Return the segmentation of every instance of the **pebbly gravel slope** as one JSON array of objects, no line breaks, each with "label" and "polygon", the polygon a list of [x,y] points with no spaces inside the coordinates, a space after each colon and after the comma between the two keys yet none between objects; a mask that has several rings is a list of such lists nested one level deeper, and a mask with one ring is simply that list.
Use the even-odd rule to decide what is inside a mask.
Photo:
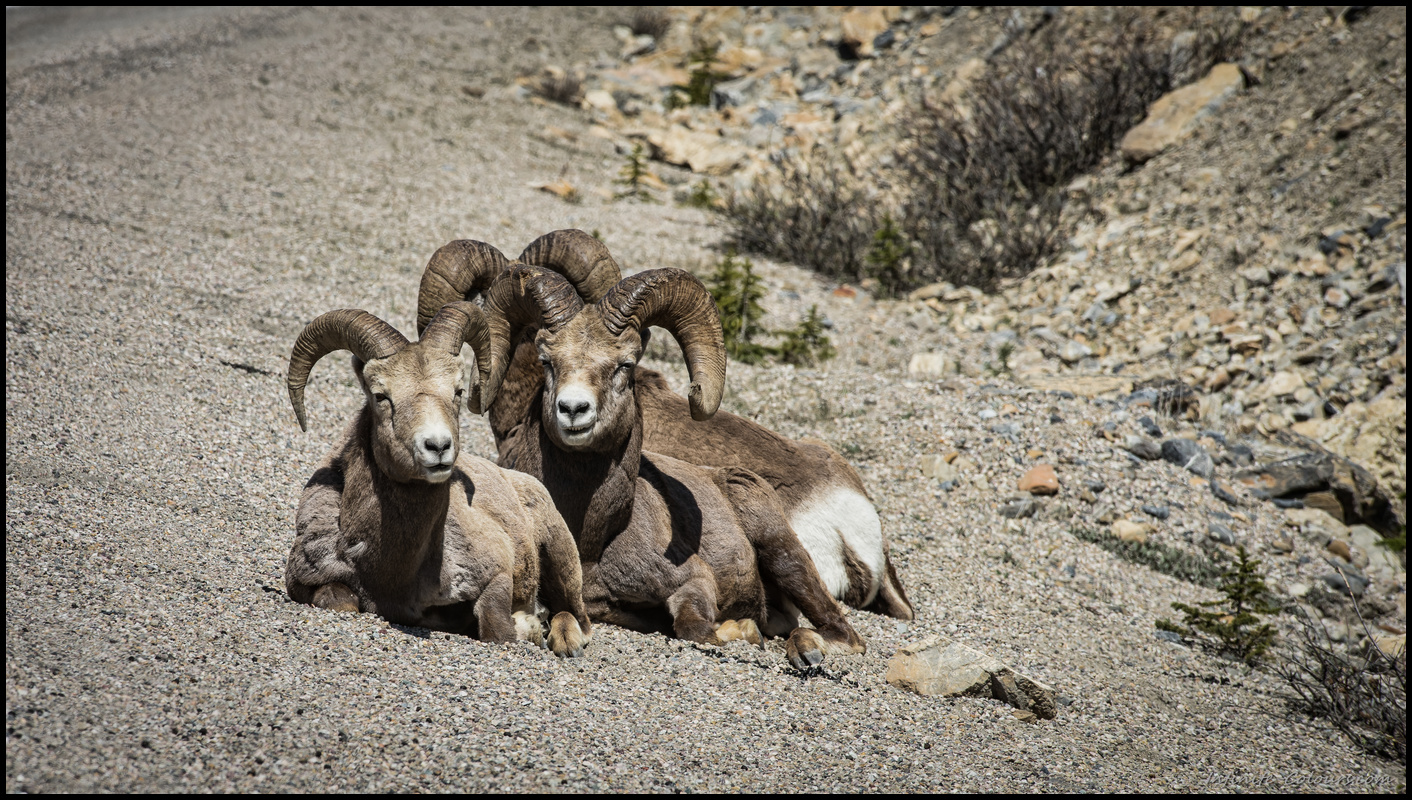
[{"label": "pebbly gravel slope", "polygon": [[[918,620],[910,625],[854,611],[868,653],[831,659],[816,676],[788,669],[780,646],[709,648],[599,625],[585,659],[564,662],[525,646],[497,646],[294,605],[283,594],[283,570],[301,486],[361,399],[345,361],[331,358],[316,369],[309,387],[310,433],[299,433],[282,382],[289,349],[303,323],[332,308],[364,308],[412,334],[417,280],[428,255],[451,238],[483,238],[512,255],[540,233],[567,226],[599,231],[626,268],[709,265],[721,232],[698,210],[602,200],[570,204],[528,185],[564,178],[579,186],[609,188],[622,160],[570,110],[518,99],[513,79],[550,61],[573,62],[616,50],[609,12],[571,10],[247,10],[159,19],[114,33],[84,32],[6,69],[6,791],[1026,791],[1401,791],[1405,771],[1357,752],[1326,728],[1288,716],[1275,680],[1153,636],[1171,601],[1210,600],[1209,591],[1122,561],[1068,531],[1102,512],[1076,496],[1082,479],[1103,481],[1102,502],[1123,513],[1159,498],[1174,511],[1153,536],[1179,545],[1222,507],[1168,463],[1135,464],[1091,432],[1106,421],[1132,425],[1114,403],[1033,391],[999,379],[908,380],[910,350],[955,348],[959,340],[907,306],[840,297],[805,271],[762,263],[781,320],[816,302],[832,321],[839,358],[818,370],[731,366],[728,407],[791,434],[820,436],[855,461],[878,505]],[[923,698],[891,688],[881,676],[898,646],[946,633],[1053,685],[1061,696],[1058,719],[1029,726],[996,700]],[[1036,459],[1055,463],[1065,491],[1030,519],[1000,517],[1017,480]],[[917,471],[920,457],[960,448],[975,466],[951,493]],[[1282,535],[1282,519],[1253,504],[1233,526],[1254,547]],[[494,452],[483,420],[465,415],[465,443],[483,456]],[[1291,558],[1276,563],[1272,580],[1308,579]],[[662,348],[657,363],[680,384],[685,374]]]}]

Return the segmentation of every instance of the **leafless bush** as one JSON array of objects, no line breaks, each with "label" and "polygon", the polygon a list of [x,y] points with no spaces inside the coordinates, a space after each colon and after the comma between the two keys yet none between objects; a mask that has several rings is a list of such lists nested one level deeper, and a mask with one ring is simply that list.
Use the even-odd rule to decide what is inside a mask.
[{"label": "leafless bush", "polygon": [[799,162],[788,161],[781,163],[778,183],[757,180],[749,189],[729,196],[724,213],[733,226],[731,241],[739,250],[754,252],[785,261],[806,265],[834,279],[858,282],[868,276],[866,257],[881,221],[881,212],[846,168],[828,164],[805,165]]},{"label": "leafless bush", "polygon": [[555,73],[541,77],[535,89],[535,93],[547,100],[554,102],[577,107],[583,96],[583,80],[572,73]]},{"label": "leafless bush", "polygon": [[1046,26],[996,59],[959,101],[943,102],[919,95],[901,127],[912,134],[898,144],[893,174],[862,177],[862,184],[897,184],[897,208],[883,209],[876,203],[847,207],[865,198],[844,169],[824,167],[805,170],[787,165],[781,185],[770,191],[758,186],[738,197],[726,211],[741,246],[801,263],[832,276],[865,278],[868,252],[886,214],[892,213],[909,244],[910,268],[889,278],[899,285],[880,286],[889,294],[938,279],[987,288],[1003,278],[1027,273],[1050,256],[1061,241],[1062,191],[1072,178],[1095,167],[1158,97],[1237,50],[1239,29],[1202,18],[1201,33],[1182,34],[1180,42],[1157,36],[1140,13],[1129,12],[1103,24],[1104,38],[1093,45],[1062,26]]},{"label": "leafless bush", "polygon": [[916,134],[898,153],[911,189],[904,222],[919,242],[923,261],[940,278],[985,287],[1000,279],[1029,271],[1052,253],[1057,244],[1063,187],[1075,176],[1094,167],[1125,131],[1141,118],[1148,104],[1171,88],[1166,49],[1152,42],[1146,29],[1130,17],[1101,51],[1083,50],[1059,36],[1048,36],[1025,47],[1012,48],[965,94],[965,105],[920,100],[908,122]]},{"label": "leafless bush", "polygon": [[[1393,658],[1373,644],[1364,658],[1338,652],[1323,625],[1301,608],[1298,612],[1300,625],[1293,650],[1285,653],[1275,669],[1294,692],[1293,704],[1300,710],[1326,719],[1363,750],[1406,763],[1406,722],[1407,708],[1406,679],[1407,657],[1405,648]],[[1372,634],[1359,612],[1359,620],[1371,640]]]},{"label": "leafless bush", "polygon": [[627,24],[634,35],[651,35],[654,39],[659,40],[669,31],[671,24],[671,18],[665,10],[659,7],[635,7]]}]

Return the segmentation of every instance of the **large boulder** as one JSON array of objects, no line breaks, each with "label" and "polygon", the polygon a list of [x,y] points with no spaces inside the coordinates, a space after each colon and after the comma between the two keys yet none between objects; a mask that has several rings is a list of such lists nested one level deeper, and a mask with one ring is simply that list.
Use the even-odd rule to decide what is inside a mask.
[{"label": "large boulder", "polygon": [[1058,714],[1053,689],[1015,670],[997,659],[943,637],[937,637],[898,650],[887,666],[886,680],[896,687],[926,696],[963,697],[988,697],[1001,700],[1018,709],[1029,711],[1044,719],[1052,719]]},{"label": "large boulder", "polygon": [[1398,523],[1391,504],[1374,476],[1363,467],[1329,452],[1315,452],[1304,454],[1236,473],[1234,477],[1262,499],[1285,498],[1296,499],[1319,493],[1330,493],[1342,508],[1342,522],[1349,524],[1362,523],[1385,532],[1394,532]]}]

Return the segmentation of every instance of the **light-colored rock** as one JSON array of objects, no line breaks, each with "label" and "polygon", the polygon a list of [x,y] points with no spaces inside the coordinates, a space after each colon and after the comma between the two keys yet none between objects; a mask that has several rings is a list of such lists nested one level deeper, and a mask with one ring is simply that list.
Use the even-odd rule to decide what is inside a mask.
[{"label": "light-colored rock", "polygon": [[1310,508],[1286,509],[1284,513],[1288,523],[1307,531],[1312,530],[1321,530],[1333,537],[1344,538],[1348,537],[1349,531],[1348,527],[1322,510]]},{"label": "light-colored rock", "polygon": [[941,481],[953,480],[959,474],[957,468],[947,461],[943,455],[930,455],[922,458],[918,464],[919,469],[924,476]]},{"label": "light-colored rock", "polygon": [[601,111],[610,112],[617,110],[617,104],[610,92],[602,89],[597,89],[585,93],[583,101],[587,106]]},{"label": "light-colored rock", "polygon": [[1046,464],[1037,464],[1028,471],[1018,482],[1017,489],[1035,495],[1052,495],[1057,493],[1059,488],[1057,476],[1052,465]]},{"label": "light-colored rock", "polygon": [[844,44],[860,56],[867,57],[874,55],[873,39],[888,28],[890,18],[895,18],[899,7],[856,7],[841,18],[841,38]]},{"label": "light-colored rock", "polygon": [[1305,387],[1305,381],[1298,373],[1290,371],[1279,371],[1264,384],[1263,395],[1266,399],[1276,398],[1294,394],[1299,389]]},{"label": "light-colored rock", "polygon": [[1058,352],[1060,358],[1067,363],[1075,363],[1093,354],[1092,348],[1073,340],[1067,340],[1059,347]]},{"label": "light-colored rock", "polygon": [[1380,632],[1371,634],[1370,640],[1384,655],[1390,658],[1394,658],[1406,649],[1406,634],[1395,634]]},{"label": "light-colored rock", "polygon": [[731,171],[746,155],[744,148],[727,143],[717,134],[704,131],[692,131],[680,125],[674,125],[667,130],[651,133],[647,137],[654,150],[654,156],[669,163],[688,167],[694,172],[721,176]]},{"label": "light-colored rock", "polygon": [[938,352],[913,354],[908,365],[908,375],[935,376],[951,375],[954,371],[954,363],[943,354]]},{"label": "light-colored rock", "polygon": [[1123,541],[1141,543],[1146,542],[1152,526],[1146,523],[1139,523],[1124,519],[1113,521],[1111,528],[1112,535]]},{"label": "light-colored rock", "polygon": [[1057,713],[1053,689],[1020,673],[997,659],[943,637],[937,637],[915,645],[906,646],[898,650],[888,664],[886,680],[896,687],[926,696],[968,697],[989,697],[1002,700],[1017,708],[1030,711],[1045,719],[1053,719]]},{"label": "light-colored rock", "polygon": [[1144,121],[1126,133],[1120,144],[1121,151],[1128,160],[1140,162],[1146,161],[1187,136],[1197,125],[1243,87],[1244,79],[1237,64],[1223,63],[1213,67],[1204,79],[1169,93],[1153,103]]}]

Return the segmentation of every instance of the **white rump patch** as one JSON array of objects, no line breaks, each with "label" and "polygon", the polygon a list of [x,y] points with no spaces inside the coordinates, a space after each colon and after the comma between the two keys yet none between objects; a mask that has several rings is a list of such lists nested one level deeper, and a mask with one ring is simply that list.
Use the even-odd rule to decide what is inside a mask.
[{"label": "white rump patch", "polygon": [[790,523],[813,561],[828,591],[837,599],[842,599],[849,588],[842,546],[844,542],[871,573],[871,586],[867,587],[862,605],[867,605],[875,598],[885,572],[885,558],[880,521],[872,504],[865,496],[850,488],[822,487],[796,508]]}]

